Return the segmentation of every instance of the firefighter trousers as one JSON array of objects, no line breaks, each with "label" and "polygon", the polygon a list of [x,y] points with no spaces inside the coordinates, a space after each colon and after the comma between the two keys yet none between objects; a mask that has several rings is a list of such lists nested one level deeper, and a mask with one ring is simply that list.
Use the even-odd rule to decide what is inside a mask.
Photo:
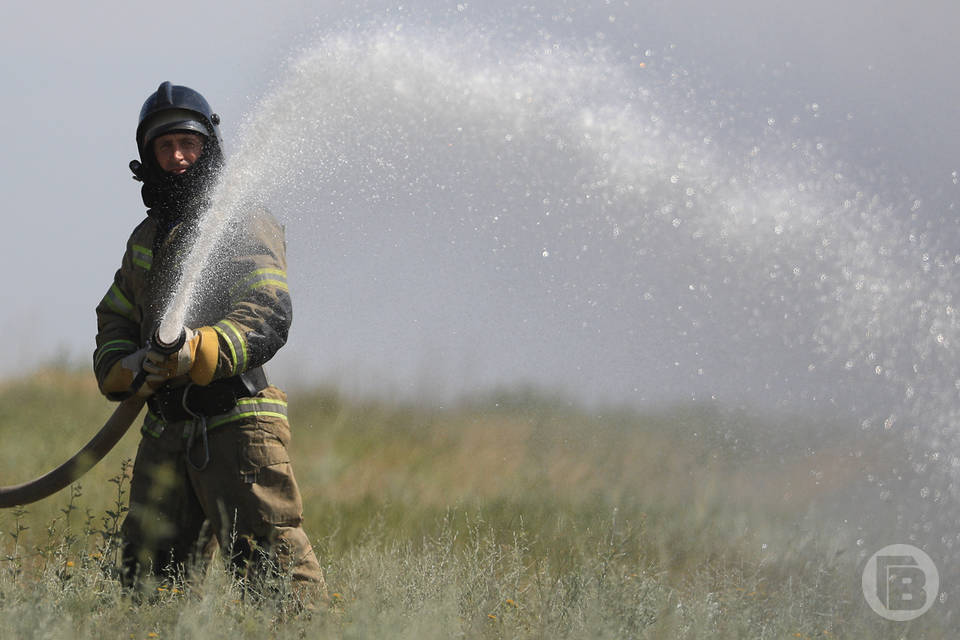
[{"label": "firefighter trousers", "polygon": [[253,593],[260,593],[273,577],[288,576],[296,595],[307,604],[327,597],[323,573],[302,525],[302,501],[288,455],[290,432],[286,419],[258,419],[254,423],[224,425],[209,431],[205,442],[196,437],[188,448],[185,430],[196,427],[196,422],[171,423],[156,437],[145,435],[140,443],[132,474],[129,511],[121,529],[123,544],[123,575],[125,583],[133,587],[148,575],[163,580],[175,576],[187,577],[205,564],[217,543],[235,573]]}]

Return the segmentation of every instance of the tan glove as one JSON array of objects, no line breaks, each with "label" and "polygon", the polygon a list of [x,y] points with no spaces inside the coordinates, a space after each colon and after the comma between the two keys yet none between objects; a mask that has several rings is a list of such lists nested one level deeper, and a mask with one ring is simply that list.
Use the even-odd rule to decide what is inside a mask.
[{"label": "tan glove", "polygon": [[217,335],[213,327],[201,327],[196,330],[185,328],[185,340],[183,346],[175,353],[166,355],[154,350],[147,350],[143,363],[143,369],[147,372],[146,385],[157,387],[171,379],[187,375],[197,384],[205,385],[212,381],[219,355],[219,344]]},{"label": "tan glove", "polygon": [[[147,351],[146,346],[114,363],[103,381],[102,388],[105,393],[117,394],[129,391],[133,381],[142,368]],[[136,395],[143,397],[148,397],[155,391],[155,387],[145,384],[137,390]]]}]

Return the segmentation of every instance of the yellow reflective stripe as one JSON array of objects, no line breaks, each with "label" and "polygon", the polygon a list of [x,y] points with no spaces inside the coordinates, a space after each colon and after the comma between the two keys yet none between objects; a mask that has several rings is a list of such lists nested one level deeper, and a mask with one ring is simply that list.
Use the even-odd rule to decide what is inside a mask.
[{"label": "yellow reflective stripe", "polygon": [[122,308],[132,310],[133,306],[131,302],[127,298],[116,284],[112,284],[109,294],[111,301],[115,302]]},{"label": "yellow reflective stripe", "polygon": [[135,342],[129,340],[120,339],[107,342],[100,346],[96,351],[94,365],[96,368],[101,362],[106,354],[115,351],[121,351],[126,354],[136,352],[137,346]]},{"label": "yellow reflective stripe", "polygon": [[284,290],[289,291],[289,288],[287,283],[283,281],[275,280],[260,280],[253,284],[248,287],[248,291],[260,287],[272,285]]},{"label": "yellow reflective stripe", "polygon": [[208,428],[213,428],[249,417],[272,417],[287,420],[287,403],[281,400],[269,398],[243,398],[238,400],[236,407],[229,412],[211,417],[208,421]]},{"label": "yellow reflective stripe", "polygon": [[253,416],[258,416],[273,417],[283,419],[287,419],[287,415],[282,413],[265,411],[252,411],[248,412],[227,416],[222,419],[210,422],[207,427],[211,429],[234,421]]},{"label": "yellow reflective stripe", "polygon": [[132,318],[133,304],[129,301],[116,284],[113,284],[105,296],[103,300],[112,310],[128,318]]},{"label": "yellow reflective stripe", "polygon": [[[288,420],[287,409],[287,402],[279,399],[254,397],[238,399],[237,406],[227,412],[207,417],[207,430],[252,417],[265,417]],[[158,415],[149,409],[141,429],[144,434],[159,438],[167,426],[166,422]],[[189,437],[189,431],[185,429],[183,433],[184,438]],[[179,422],[188,422],[188,420]]]},{"label": "yellow reflective stripe", "polygon": [[213,327],[220,335],[224,336],[230,347],[231,355],[233,361],[232,376],[245,371],[247,356],[246,342],[242,334],[234,324],[228,320],[222,320]]},{"label": "yellow reflective stripe", "polygon": [[140,245],[132,245],[133,256],[132,260],[135,265],[137,265],[149,271],[152,265],[153,253],[151,249]]},{"label": "yellow reflective stripe", "polygon": [[222,337],[228,348],[230,353],[230,359],[232,364],[231,371],[231,376],[235,372],[236,366],[236,353],[231,339],[221,327],[216,325],[212,328]]},{"label": "yellow reflective stripe", "polygon": [[238,405],[268,405],[270,404],[277,405],[278,410],[285,410],[288,405],[287,401],[279,399],[256,397],[251,397],[249,398],[240,398],[237,402]]},{"label": "yellow reflective stripe", "polygon": [[243,280],[230,289],[230,296],[233,301],[248,291],[260,287],[272,285],[288,291],[287,279],[287,275],[285,271],[281,269],[271,268],[262,268],[252,272]]},{"label": "yellow reflective stripe", "polygon": [[166,426],[164,421],[156,414],[152,411],[148,410],[141,428],[141,432],[156,438],[162,434]]},{"label": "yellow reflective stripe", "polygon": [[240,357],[237,362],[236,373],[240,373],[246,370],[247,354],[246,342],[243,336],[239,330],[234,324],[227,320],[223,321],[228,327],[236,336],[240,346]]}]

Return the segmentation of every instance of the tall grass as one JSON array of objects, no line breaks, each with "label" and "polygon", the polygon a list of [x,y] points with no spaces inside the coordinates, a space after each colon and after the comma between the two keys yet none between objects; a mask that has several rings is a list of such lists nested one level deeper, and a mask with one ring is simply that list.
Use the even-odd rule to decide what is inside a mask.
[{"label": "tall grass", "polygon": [[[331,390],[319,389],[291,393],[294,467],[305,499],[305,523],[326,572],[332,602],[312,612],[295,614],[282,596],[255,605],[216,562],[202,581],[158,585],[154,596],[140,601],[124,591],[116,580],[116,532],[125,508],[127,477],[139,435],[132,431],[104,461],[71,489],[26,509],[0,511],[0,638],[300,638],[474,638],[955,638],[956,620],[944,603],[910,623],[890,623],[870,611],[860,592],[860,563],[874,550],[856,546],[860,533],[847,517],[863,498],[855,489],[864,465],[885,465],[889,450],[880,442],[869,448],[844,439],[842,425],[762,420],[692,406],[644,414],[627,410],[585,411],[558,398],[526,392],[491,396],[447,408],[349,399]],[[0,386],[0,484],[17,483],[47,470],[80,447],[111,412],[85,372],[47,371]]]}]

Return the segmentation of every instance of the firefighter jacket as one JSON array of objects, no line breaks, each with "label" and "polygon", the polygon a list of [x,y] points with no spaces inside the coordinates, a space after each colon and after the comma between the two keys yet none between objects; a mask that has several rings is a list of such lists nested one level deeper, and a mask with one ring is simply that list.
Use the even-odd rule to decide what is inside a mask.
[{"label": "firefighter jacket", "polygon": [[[223,233],[224,240],[210,254],[200,273],[185,275],[197,278],[192,303],[184,324],[192,328],[211,326],[218,336],[219,353],[212,383],[238,376],[263,365],[285,344],[292,319],[292,306],[286,279],[285,241],[283,228],[265,209],[255,209],[246,215],[237,217]],[[196,217],[187,217],[166,230],[163,218],[151,212],[130,235],[121,264],[110,287],[96,309],[98,330],[93,361],[95,373],[100,387],[114,363],[145,345],[157,329],[175,290],[180,285],[181,273],[198,221]],[[210,425],[256,416],[259,411],[286,419],[285,399],[281,391],[270,387],[269,392],[243,399],[227,414],[212,417]],[[150,431],[151,422],[157,422],[158,416],[148,413],[145,430]]]}]

